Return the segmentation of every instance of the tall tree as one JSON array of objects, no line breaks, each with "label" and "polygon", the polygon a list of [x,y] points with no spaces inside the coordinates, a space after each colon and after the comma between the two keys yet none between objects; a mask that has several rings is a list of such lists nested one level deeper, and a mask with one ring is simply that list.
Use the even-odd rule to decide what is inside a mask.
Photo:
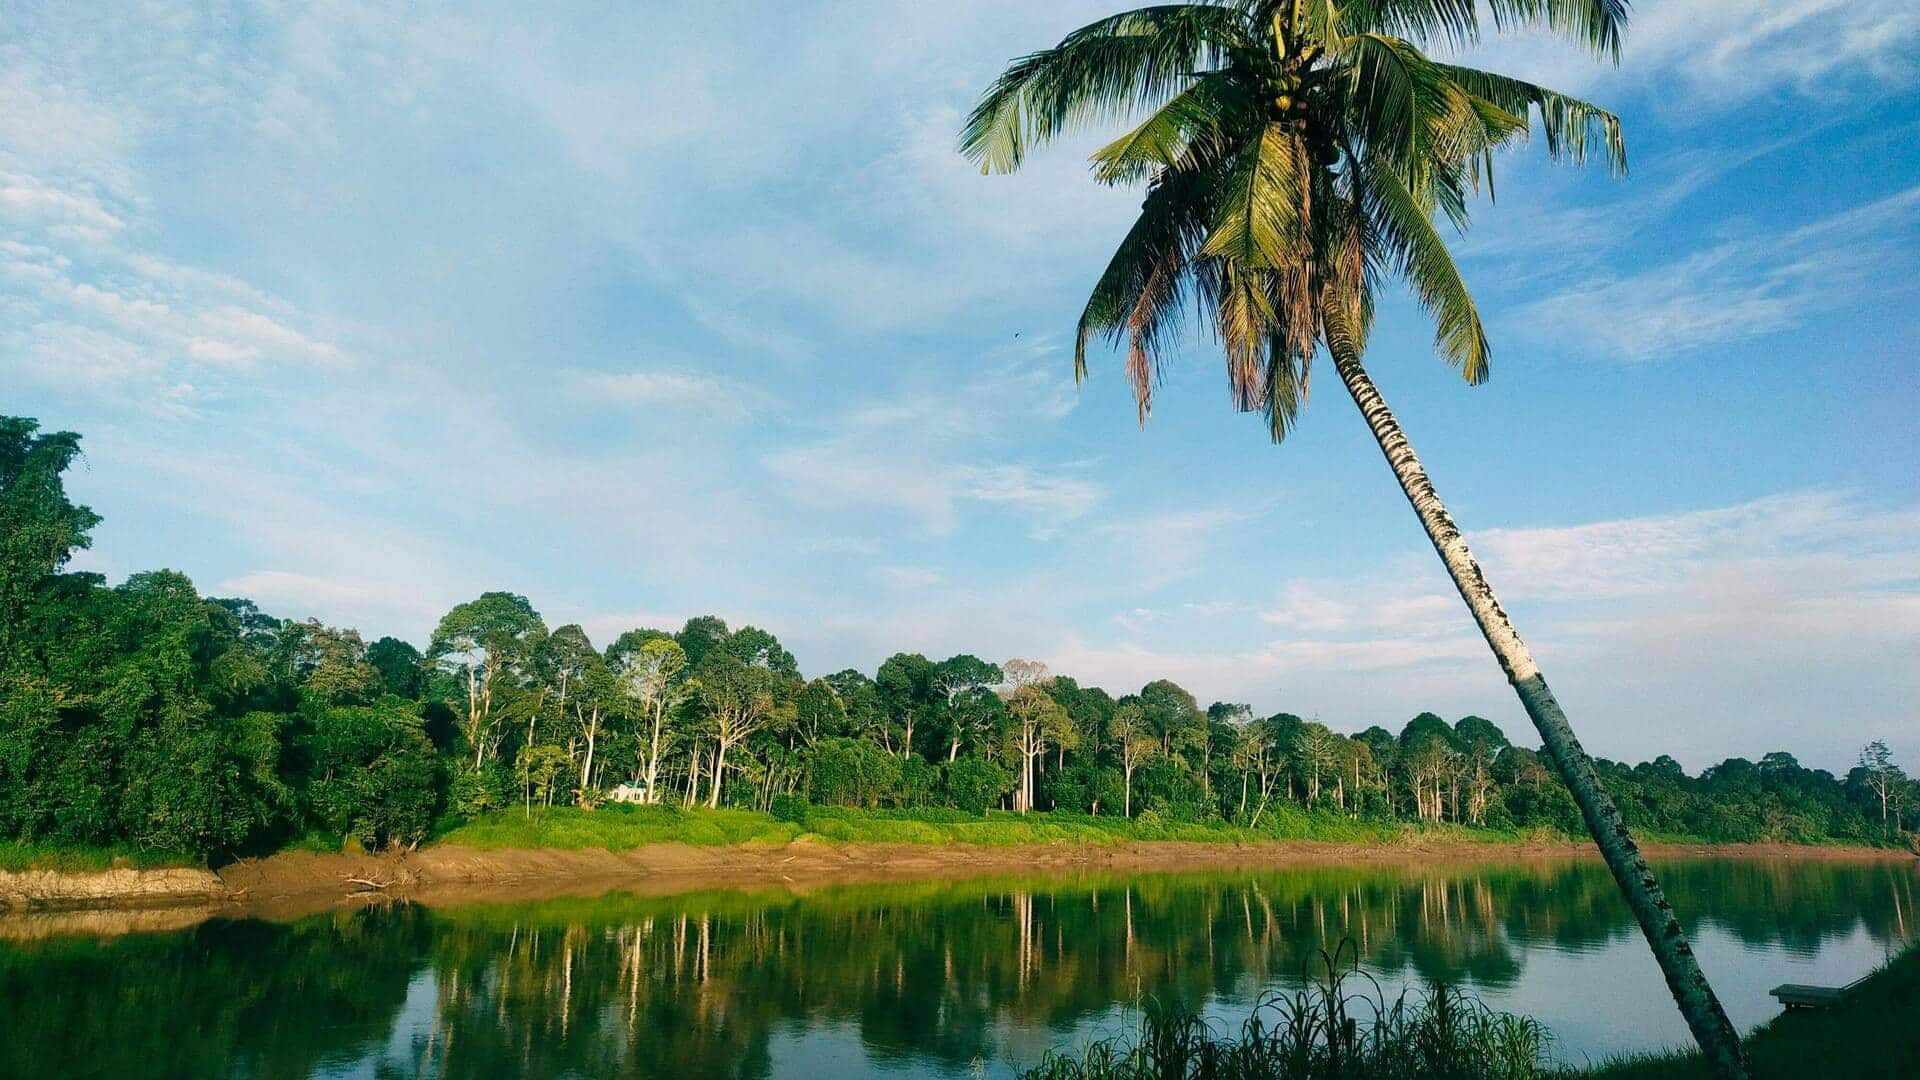
[{"label": "tall tree", "polygon": [[1491,191],[1494,152],[1527,137],[1537,116],[1550,155],[1579,163],[1596,154],[1624,173],[1625,153],[1617,119],[1595,105],[1519,79],[1431,59],[1421,43],[1455,47],[1479,40],[1486,13],[1499,28],[1545,28],[1617,63],[1627,15],[1623,0],[1224,0],[1143,8],[1102,19],[1071,33],[1055,47],[1013,60],[965,123],[960,149],[986,171],[1016,170],[1029,150],[1084,124],[1147,113],[1135,127],[1093,154],[1094,174],[1103,183],[1147,184],[1140,214],[1100,278],[1080,318],[1074,366],[1083,375],[1087,343],[1096,335],[1127,339],[1127,368],[1142,423],[1188,302],[1198,306],[1223,349],[1233,405],[1262,413],[1276,442],[1290,432],[1307,397],[1309,363],[1324,348],[1546,746],[1652,949],[1683,1015],[1709,1061],[1724,1077],[1750,1074],[1743,1048],[1686,941],[1685,933],[1548,687],[1362,362],[1380,279],[1397,274],[1435,319],[1438,350],[1473,384],[1488,377],[1490,350],[1478,310],[1433,220],[1437,212],[1464,228],[1469,196],[1483,181]]},{"label": "tall tree", "polygon": [[[889,657],[878,668],[874,682],[880,698],[901,735],[897,751],[904,758],[912,752],[916,722],[933,701],[938,692],[934,686],[935,665],[920,653],[899,653]],[[892,748],[890,731],[885,744]]]},{"label": "tall tree", "polygon": [[715,743],[708,806],[720,805],[728,752],[773,722],[777,718],[781,702],[782,680],[769,669],[745,663],[725,650],[710,650],[694,671],[707,734]]},{"label": "tall tree", "polygon": [[1883,740],[1873,740],[1860,751],[1857,767],[1863,777],[1866,787],[1878,798],[1880,818],[1884,826],[1889,820],[1889,808],[1897,799],[1897,795],[1905,779],[1900,769],[1893,763],[1890,749]]},{"label": "tall tree", "polygon": [[1007,681],[1004,697],[1010,722],[1007,737],[1008,747],[1020,767],[1015,809],[1023,813],[1033,810],[1035,798],[1035,765],[1052,740],[1067,738],[1072,729],[1069,715],[1047,691],[1050,678],[1043,662],[1015,658],[1001,665]]},{"label": "tall tree", "polygon": [[568,624],[553,631],[548,640],[547,650],[555,680],[555,708],[570,733],[569,747],[578,746],[581,751],[577,767],[578,789],[584,799],[593,785],[594,766],[606,715],[617,702],[615,678],[603,655],[595,649],[583,628],[577,624]]},{"label": "tall tree", "polygon": [[0,657],[14,657],[22,642],[22,621],[33,608],[29,600],[45,579],[62,569],[74,551],[90,547],[90,530],[102,520],[89,507],[72,504],[66,494],[61,475],[79,454],[79,436],[71,432],[38,433],[38,423],[26,418],[0,417]]},{"label": "tall tree", "polygon": [[646,735],[636,739],[637,766],[645,785],[645,800],[650,803],[659,803],[660,766],[664,747],[666,716],[688,698],[697,687],[685,676],[688,666],[686,656],[679,642],[670,636],[658,635],[645,640],[636,648],[615,652],[614,670],[621,690],[642,716]]},{"label": "tall tree", "polygon": [[745,626],[727,636],[721,647],[744,663],[764,668],[788,679],[799,679],[799,671],[795,657],[782,646],[772,633],[754,626]]},{"label": "tall tree", "polygon": [[930,688],[940,708],[948,742],[947,762],[956,760],[964,743],[970,740],[979,740],[994,717],[991,689],[1002,682],[1004,675],[999,667],[970,654],[959,654],[935,665],[930,680]]},{"label": "tall tree", "polygon": [[1131,792],[1133,776],[1140,763],[1158,753],[1161,745],[1146,723],[1143,709],[1136,702],[1117,707],[1110,727],[1109,734],[1121,763],[1123,778],[1123,815],[1131,818]]},{"label": "tall tree", "polygon": [[377,698],[384,689],[380,671],[368,660],[367,649],[358,631],[325,626],[316,619],[285,622],[277,641],[277,649],[283,655],[289,680],[325,703],[339,705],[363,704]]},{"label": "tall tree", "polygon": [[456,606],[441,620],[432,637],[427,656],[460,679],[465,715],[462,732],[474,757],[473,767],[478,770],[498,747],[501,734],[496,725],[496,703],[502,689],[531,676],[547,634],[545,623],[524,597],[497,590]]},{"label": "tall tree", "polygon": [[708,652],[725,644],[730,634],[725,620],[713,614],[690,618],[676,637],[686,654],[689,664],[698,665]]},{"label": "tall tree", "polygon": [[379,673],[384,692],[404,698],[418,697],[422,687],[422,654],[411,643],[389,636],[384,636],[367,646],[366,659]]},{"label": "tall tree", "polygon": [[1339,762],[1340,738],[1323,724],[1316,721],[1303,725],[1295,740],[1295,759],[1300,767],[1306,792],[1306,802],[1308,806],[1316,805],[1320,798],[1322,776],[1335,767]]},{"label": "tall tree", "polygon": [[1183,755],[1186,751],[1200,749],[1205,738],[1206,718],[1192,694],[1170,680],[1160,679],[1146,684],[1137,695],[1146,723],[1160,741],[1162,754],[1171,756]]}]

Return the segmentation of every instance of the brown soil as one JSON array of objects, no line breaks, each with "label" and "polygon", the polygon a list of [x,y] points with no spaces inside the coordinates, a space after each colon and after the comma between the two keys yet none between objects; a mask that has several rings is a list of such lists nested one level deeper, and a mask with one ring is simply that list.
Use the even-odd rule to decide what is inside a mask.
[{"label": "brown soil", "polygon": [[[769,886],[798,891],[839,883],[958,878],[999,874],[1210,869],[1342,863],[1424,864],[1597,857],[1588,845],[1570,842],[1491,844],[1465,842],[1364,845],[1293,841],[1246,845],[1179,842],[1144,842],[1101,846],[1060,844],[1008,847],[836,844],[803,839],[777,846],[699,847],[666,843],[627,850],[477,850],[447,844],[395,856],[291,852],[232,864],[215,873],[193,870],[0,873],[0,909],[28,909],[29,914],[0,917],[0,939],[176,928],[219,915],[286,919],[318,911],[401,898],[439,904],[591,895],[615,889],[653,896],[707,888]],[[1877,849],[1755,845],[1649,845],[1645,851],[1657,860],[1695,857],[1818,860],[1911,860],[1909,853]],[[178,905],[166,912],[123,910],[157,903]]]}]

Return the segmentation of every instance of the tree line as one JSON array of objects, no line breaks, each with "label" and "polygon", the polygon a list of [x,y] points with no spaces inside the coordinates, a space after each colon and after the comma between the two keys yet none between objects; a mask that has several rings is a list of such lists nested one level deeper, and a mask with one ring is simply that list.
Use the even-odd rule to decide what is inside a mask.
[{"label": "tree line", "polygon": [[[1065,813],[1231,822],[1257,829],[1282,806],[1358,818],[1579,832],[1578,811],[1537,750],[1515,745],[1488,719],[1418,714],[1396,732],[1378,726],[1343,735],[1317,719],[1198,699],[1163,678],[1118,697],[1028,660],[895,653],[870,673],[852,669],[808,678],[772,632],[706,615],[673,629],[640,627],[598,644],[576,623],[552,628],[523,596],[497,590],[453,607],[423,647],[310,620],[276,619],[245,598],[205,597],[178,571],[136,573],[118,585],[65,567],[100,517],[68,500],[61,477],[80,450],[72,432],[40,433],[34,421],[0,417],[0,839],[60,845],[123,845],[216,858],[271,849],[310,834],[353,838],[367,847],[415,844],[439,827],[491,812],[568,804],[594,808],[611,797],[675,806],[740,807],[790,815],[808,803],[850,807]],[[1668,756],[1637,765],[1601,762],[1601,778],[1637,829],[1717,840],[1884,841],[1910,825],[1917,788],[1878,741],[1845,777],[1802,766],[1788,753],[1729,759],[1692,776]]]}]

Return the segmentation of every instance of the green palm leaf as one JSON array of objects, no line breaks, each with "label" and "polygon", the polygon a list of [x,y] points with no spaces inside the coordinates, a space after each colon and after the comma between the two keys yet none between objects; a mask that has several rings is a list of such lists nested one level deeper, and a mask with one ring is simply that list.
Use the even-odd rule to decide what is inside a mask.
[{"label": "green palm leaf", "polygon": [[1307,255],[1306,219],[1307,183],[1305,155],[1298,136],[1277,124],[1267,124],[1240,150],[1226,182],[1211,232],[1201,252],[1243,267],[1273,269],[1299,261]]},{"label": "green palm leaf", "polygon": [[1216,149],[1245,127],[1255,105],[1244,84],[1230,72],[1208,72],[1197,79],[1132,130],[1092,154],[1096,179],[1104,183],[1131,183],[1147,179],[1159,170],[1191,168],[1196,149]]},{"label": "green palm leaf", "polygon": [[1483,382],[1489,374],[1490,350],[1475,303],[1441,236],[1434,227],[1428,210],[1391,169],[1377,167],[1364,171],[1363,207],[1380,232],[1382,247],[1395,259],[1397,269],[1436,322],[1436,346],[1472,385]]},{"label": "green palm leaf", "polygon": [[1624,175],[1628,166],[1620,123],[1616,115],[1587,101],[1511,77],[1464,66],[1440,65],[1447,78],[1473,95],[1507,113],[1522,117],[1528,116],[1530,107],[1538,112],[1550,157],[1584,165],[1595,148],[1603,154],[1610,173]]},{"label": "green palm leaf", "polygon": [[1246,23],[1232,8],[1203,4],[1181,4],[1144,8],[1103,19],[1073,32],[1054,48],[1015,60],[975,106],[962,133],[961,152],[987,172],[1016,170],[1028,150],[1049,141],[1077,124],[1115,119],[1159,105],[1183,88],[1197,72],[1215,66],[1231,48],[1246,44]]}]

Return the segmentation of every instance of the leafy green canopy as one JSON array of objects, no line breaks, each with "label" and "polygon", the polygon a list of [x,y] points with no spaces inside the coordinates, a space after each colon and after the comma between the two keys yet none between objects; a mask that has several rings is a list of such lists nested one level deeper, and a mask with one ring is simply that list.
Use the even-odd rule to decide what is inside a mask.
[{"label": "leafy green canopy", "polygon": [[1264,412],[1274,440],[1285,438],[1306,400],[1311,359],[1318,348],[1358,357],[1366,346],[1379,279],[1401,277],[1436,322],[1436,347],[1473,384],[1489,376],[1490,349],[1476,305],[1433,220],[1437,212],[1464,229],[1470,193],[1493,189],[1494,151],[1528,137],[1537,122],[1551,157],[1581,164],[1596,153],[1621,174],[1627,160],[1617,117],[1592,104],[1522,80],[1434,59],[1422,45],[1465,46],[1481,39],[1483,11],[1497,29],[1544,27],[1617,62],[1626,16],[1626,0],[1221,0],[1140,8],[1088,24],[1048,49],[1015,60],[983,96],[962,132],[961,151],[989,172],[1017,170],[1029,150],[1083,125],[1145,118],[1092,156],[1095,177],[1106,184],[1146,183],[1143,208],[1096,284],[1079,321],[1074,367],[1085,378],[1087,342],[1096,335],[1127,342],[1127,369],[1144,423],[1164,357],[1190,302],[1223,347],[1233,403],[1239,410]]}]

